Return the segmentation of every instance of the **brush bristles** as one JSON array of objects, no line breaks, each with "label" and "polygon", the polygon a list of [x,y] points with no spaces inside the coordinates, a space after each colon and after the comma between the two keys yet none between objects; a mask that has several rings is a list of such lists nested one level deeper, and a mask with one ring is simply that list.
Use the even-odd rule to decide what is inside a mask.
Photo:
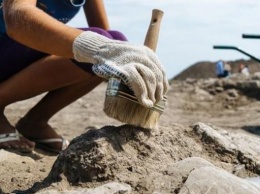
[{"label": "brush bristles", "polygon": [[106,115],[124,123],[127,123],[132,125],[150,129],[157,129],[159,120],[161,113],[158,112],[140,105],[140,104],[131,101],[127,99],[122,98],[118,96],[106,96],[105,102],[104,105],[104,111]]}]

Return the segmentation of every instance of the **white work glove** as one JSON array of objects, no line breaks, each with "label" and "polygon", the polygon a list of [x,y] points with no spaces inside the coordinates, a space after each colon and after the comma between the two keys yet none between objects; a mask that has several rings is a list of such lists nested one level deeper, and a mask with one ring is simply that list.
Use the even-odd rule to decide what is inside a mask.
[{"label": "white work glove", "polygon": [[136,97],[139,103],[146,107],[152,107],[157,102],[161,100],[168,89],[168,82],[162,66],[154,52],[146,46],[138,46],[122,41],[113,40],[98,34],[90,31],[86,31],[81,33],[73,42],[73,51],[75,60],[82,62],[89,62],[94,64],[92,70],[99,76],[108,79],[112,77],[116,77],[120,79],[133,90]]}]

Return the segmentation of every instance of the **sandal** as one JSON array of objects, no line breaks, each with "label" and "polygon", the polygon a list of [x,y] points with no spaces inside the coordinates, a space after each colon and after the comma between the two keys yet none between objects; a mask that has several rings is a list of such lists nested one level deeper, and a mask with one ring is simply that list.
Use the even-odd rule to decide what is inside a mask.
[{"label": "sandal", "polygon": [[[30,140],[35,142],[35,147],[38,148],[39,148],[45,151],[52,152],[58,154],[62,151],[66,149],[68,147],[69,143],[69,141],[64,139],[63,137],[59,138],[52,138],[48,139],[34,140]],[[62,144],[62,148],[60,149],[56,149],[52,147],[49,145],[47,144],[54,143],[58,143],[56,142],[61,142]]]},{"label": "sandal", "polygon": [[[0,143],[2,143],[12,141],[21,141],[20,137],[21,138],[22,137],[16,129],[15,128],[15,132],[11,133],[7,133],[3,134],[0,135]],[[20,152],[27,153],[29,153],[33,151],[34,147],[30,147],[24,148],[18,147],[20,148],[9,148],[5,150],[16,150]]]}]

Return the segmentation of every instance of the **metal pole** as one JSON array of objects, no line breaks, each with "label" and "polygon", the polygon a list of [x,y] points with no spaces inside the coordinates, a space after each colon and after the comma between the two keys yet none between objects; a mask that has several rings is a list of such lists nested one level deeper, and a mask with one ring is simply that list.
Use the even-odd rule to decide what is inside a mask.
[{"label": "metal pole", "polygon": [[251,58],[252,60],[256,60],[255,61],[260,63],[260,59],[259,59],[252,55],[248,53],[237,47],[233,46],[218,45],[213,46],[214,49],[221,49],[232,50],[236,50]]},{"label": "metal pole", "polygon": [[245,38],[256,39],[260,39],[260,35],[252,34],[242,34],[242,37]]}]

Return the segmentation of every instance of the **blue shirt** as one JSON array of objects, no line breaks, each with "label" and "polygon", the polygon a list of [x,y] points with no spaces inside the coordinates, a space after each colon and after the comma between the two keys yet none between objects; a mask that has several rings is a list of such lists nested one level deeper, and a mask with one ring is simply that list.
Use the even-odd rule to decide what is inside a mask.
[{"label": "blue shirt", "polygon": [[218,61],[216,64],[216,74],[219,75],[223,75],[224,73],[224,62],[222,61]]},{"label": "blue shirt", "polygon": [[[66,23],[72,19],[78,12],[80,8],[80,6],[84,5],[85,1],[86,0],[37,0],[37,7],[45,12],[51,16],[64,23]],[[3,36],[7,36],[6,33],[5,22],[4,22],[2,6],[2,0],[0,0],[0,37]]]}]

